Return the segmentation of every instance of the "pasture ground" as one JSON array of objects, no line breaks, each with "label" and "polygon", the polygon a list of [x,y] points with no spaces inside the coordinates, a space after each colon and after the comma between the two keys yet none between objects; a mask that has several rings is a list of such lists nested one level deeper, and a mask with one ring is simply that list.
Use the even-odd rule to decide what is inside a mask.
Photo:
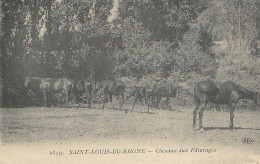
[{"label": "pasture ground", "polygon": [[[151,113],[146,113],[146,107],[137,105],[133,113],[129,111],[127,114],[123,111],[106,108],[104,110],[100,109],[101,105],[93,104],[93,109],[70,107],[66,109],[57,107],[53,108],[27,107],[29,108],[1,108],[1,136],[2,148],[14,147],[18,151],[16,146],[35,147],[50,145],[48,151],[61,146],[67,151],[73,147],[76,149],[89,147],[104,148],[146,148],[154,151],[158,148],[166,149],[181,148],[199,148],[216,149],[217,153],[191,153],[187,154],[187,159],[183,156],[188,164],[192,158],[196,162],[201,163],[204,156],[209,161],[219,163],[227,163],[231,160],[238,161],[238,163],[253,163],[260,162],[260,111],[251,111],[245,110],[241,112],[235,112],[234,123],[235,129],[231,131],[228,127],[229,123],[229,112],[204,111],[203,123],[206,131],[192,131],[192,113],[193,109],[177,107],[170,111],[166,110],[151,109]],[[151,156],[145,155],[147,160],[151,158],[152,161],[165,162],[169,159],[173,160],[182,159],[182,155],[162,154],[155,153]],[[118,155],[126,160],[139,159],[145,161],[140,154],[135,156],[131,155]],[[242,138],[250,138],[255,141],[251,144],[246,144],[242,142]],[[97,158],[108,158],[104,155]],[[123,108],[131,109],[130,105]],[[33,148],[29,150],[33,151]]]}]

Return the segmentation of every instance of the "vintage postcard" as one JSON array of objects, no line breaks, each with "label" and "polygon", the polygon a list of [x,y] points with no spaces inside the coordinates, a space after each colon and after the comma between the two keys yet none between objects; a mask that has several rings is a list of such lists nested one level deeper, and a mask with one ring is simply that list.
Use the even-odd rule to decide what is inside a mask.
[{"label": "vintage postcard", "polygon": [[260,29],[260,5],[259,0],[58,0],[0,0],[0,18],[1,22],[0,85],[0,164],[71,163],[181,163],[193,164],[210,163],[223,164],[227,163],[260,164]]}]

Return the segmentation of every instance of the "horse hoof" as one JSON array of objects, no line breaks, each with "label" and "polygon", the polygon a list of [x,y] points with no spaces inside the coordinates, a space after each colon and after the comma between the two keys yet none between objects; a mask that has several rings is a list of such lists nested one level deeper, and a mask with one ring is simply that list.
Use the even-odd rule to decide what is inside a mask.
[{"label": "horse hoof", "polygon": [[203,127],[199,129],[199,132],[204,132],[205,131]]}]

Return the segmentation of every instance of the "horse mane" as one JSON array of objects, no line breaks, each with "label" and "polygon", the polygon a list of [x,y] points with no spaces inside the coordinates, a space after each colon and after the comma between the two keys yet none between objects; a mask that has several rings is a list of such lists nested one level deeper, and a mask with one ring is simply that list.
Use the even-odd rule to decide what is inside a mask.
[{"label": "horse mane", "polygon": [[29,78],[33,79],[31,80],[42,80],[44,78],[34,76]]}]

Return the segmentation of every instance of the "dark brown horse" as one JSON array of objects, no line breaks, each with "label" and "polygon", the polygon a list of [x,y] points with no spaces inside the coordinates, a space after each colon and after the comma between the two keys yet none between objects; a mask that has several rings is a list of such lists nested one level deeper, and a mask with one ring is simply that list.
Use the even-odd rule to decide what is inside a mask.
[{"label": "dark brown horse", "polygon": [[72,86],[74,81],[68,78],[46,78],[42,80],[40,85],[43,91],[44,99],[44,106],[45,108],[48,104],[48,99],[49,99],[51,95],[58,94],[65,95],[65,109],[68,105],[68,103],[71,92]]},{"label": "dark brown horse", "polygon": [[[146,86],[142,86],[144,87],[135,87],[133,91],[130,95],[130,96],[134,96],[134,101],[131,112],[133,112],[133,111],[135,104],[137,101],[138,100],[139,100],[141,104],[142,102],[143,97],[145,99],[145,103],[147,104],[148,92],[148,87]],[[148,111],[149,113],[149,108]]]},{"label": "dark brown horse", "polygon": [[[153,99],[155,97],[157,101],[157,107],[160,108],[160,102],[162,97],[166,97],[167,98],[166,100],[167,104],[169,104],[170,98],[173,97],[173,98],[176,97],[177,92],[178,88],[179,87],[177,87],[172,83],[174,82],[167,82],[166,81],[159,83],[155,84],[152,90],[150,91],[148,91],[148,95],[150,99],[149,101]],[[150,101],[148,104],[148,112],[149,110]]]},{"label": "dark brown horse", "polygon": [[88,101],[88,108],[91,108],[91,102],[94,90],[96,89],[96,82],[95,84],[94,80],[90,79],[83,79],[76,81],[75,79],[73,86],[73,87],[72,91],[73,89],[73,95],[74,95],[76,99],[76,103],[79,103],[79,108],[80,106],[83,101],[84,97],[86,97]]},{"label": "dark brown horse", "polygon": [[203,129],[202,121],[203,113],[207,104],[209,101],[216,104],[226,104],[229,106],[230,110],[230,128],[233,128],[234,109],[235,105],[241,99],[248,99],[253,100],[259,107],[259,93],[251,91],[241,86],[230,81],[223,83],[216,83],[210,80],[206,80],[198,83],[194,88],[194,95],[196,106],[193,112],[193,127],[195,131],[196,129],[196,116],[198,109],[199,111],[199,129]]},{"label": "dark brown horse", "polygon": [[[112,105],[112,109],[114,109],[112,99],[113,95],[119,97],[120,95],[122,99],[120,103],[119,109],[122,109],[122,107],[124,100],[124,95],[126,87],[125,84],[124,85],[121,81],[120,83],[115,81],[116,80],[108,80],[110,81],[105,81],[103,87],[102,86],[103,98],[103,104],[102,109],[104,109],[106,100],[108,95],[109,97],[109,101],[110,101]],[[127,114],[127,109],[126,112]]]}]

